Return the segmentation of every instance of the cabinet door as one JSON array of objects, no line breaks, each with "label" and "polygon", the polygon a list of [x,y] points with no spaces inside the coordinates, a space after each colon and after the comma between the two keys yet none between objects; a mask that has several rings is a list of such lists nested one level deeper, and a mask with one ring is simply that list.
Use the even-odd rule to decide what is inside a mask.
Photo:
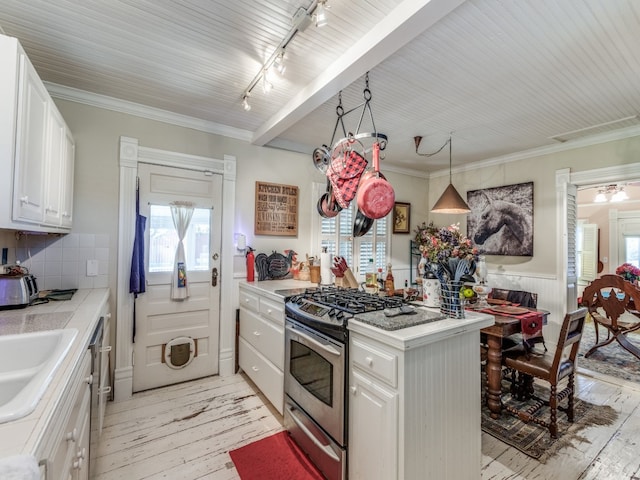
[{"label": "cabinet door", "polygon": [[396,479],[398,467],[398,394],[378,384],[367,377],[352,369],[350,378],[349,421],[349,478],[364,479],[371,479],[378,478],[388,480]]},{"label": "cabinet door", "polygon": [[44,205],[43,184],[44,180],[47,142],[46,137],[47,120],[49,113],[49,95],[26,55],[23,52],[20,56],[20,76],[21,80],[18,97],[18,106],[14,187],[13,204],[13,220],[39,223],[43,221]]},{"label": "cabinet door", "polygon": [[70,228],[72,227],[73,213],[74,172],[75,156],[75,143],[70,131],[67,127],[65,130],[65,139],[63,153],[63,171],[61,203],[62,210],[61,213],[61,226]]},{"label": "cabinet door", "polygon": [[51,105],[49,109],[50,113],[49,117],[47,159],[46,165],[44,186],[45,190],[44,211],[44,224],[59,226],[61,222],[61,198],[63,187],[63,164],[65,151],[66,133],[66,125],[62,117],[55,106]]}]

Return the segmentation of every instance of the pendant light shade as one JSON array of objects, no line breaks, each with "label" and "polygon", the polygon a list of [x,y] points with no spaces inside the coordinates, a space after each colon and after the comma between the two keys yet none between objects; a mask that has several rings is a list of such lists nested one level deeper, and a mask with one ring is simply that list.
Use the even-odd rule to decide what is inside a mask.
[{"label": "pendant light shade", "polygon": [[470,209],[467,204],[458,193],[454,186],[450,183],[431,210],[432,213],[466,214],[470,212]]},{"label": "pendant light shade", "polygon": [[471,212],[470,208],[457,191],[452,183],[452,171],[451,136],[449,142],[449,161],[450,179],[449,184],[431,210],[432,213],[461,214],[466,214]]}]

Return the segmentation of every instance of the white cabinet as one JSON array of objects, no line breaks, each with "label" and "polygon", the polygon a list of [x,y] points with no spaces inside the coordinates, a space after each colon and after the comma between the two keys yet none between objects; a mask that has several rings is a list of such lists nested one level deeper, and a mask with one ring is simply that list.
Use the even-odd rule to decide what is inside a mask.
[{"label": "white cabinet", "polygon": [[66,140],[65,130],[66,126],[62,118],[57,109],[51,109],[49,117],[49,143],[47,151],[47,157],[44,186],[44,223],[55,225],[59,225],[61,220],[61,210],[62,178],[64,155],[64,144]]},{"label": "white cabinet", "polygon": [[284,303],[250,288],[241,284],[239,298],[240,310],[239,365],[273,405],[279,413],[283,415],[284,401]]},{"label": "white cabinet", "polygon": [[26,55],[20,51],[19,58],[19,74],[20,78],[17,103],[17,123],[15,157],[15,165],[13,199],[13,219],[39,223],[43,220],[44,202],[43,189],[48,146],[47,129],[49,118],[50,97]]},{"label": "white cabinet", "polygon": [[61,205],[62,209],[61,213],[60,226],[71,230],[73,217],[73,194],[74,190],[73,186],[74,180],[75,154],[75,143],[70,130],[66,127],[65,132],[65,138],[63,146],[63,152],[64,158],[62,164],[62,170],[61,177],[62,181],[61,196]]},{"label": "white cabinet", "polygon": [[357,479],[391,479],[397,477],[397,461],[398,393],[373,378],[363,374],[356,370],[351,370],[349,391],[350,397],[349,429],[352,433],[349,449],[349,477]]},{"label": "white cabinet", "polygon": [[481,460],[479,336],[477,329],[460,328],[455,334],[439,335],[437,340],[420,341],[419,336],[410,333],[386,332],[355,321],[350,321],[349,378],[349,478],[355,480],[377,478],[391,480],[447,479],[451,480],[480,478]]},{"label": "white cabinet", "polygon": [[0,176],[0,228],[48,232],[67,232],[71,227],[71,215],[73,188],[74,143],[72,135],[41,80],[16,38],[0,35],[0,63],[3,67],[0,71],[0,169],[7,174]]},{"label": "white cabinet", "polygon": [[88,468],[90,433],[90,411],[91,359],[88,349],[78,366],[66,391],[54,414],[52,423],[40,444],[41,448],[39,455],[43,466],[44,480],[89,480]]},{"label": "white cabinet", "polygon": [[350,355],[349,382],[349,477],[357,479],[379,478],[390,479],[397,478],[398,462],[398,396],[397,385],[398,355],[379,344],[351,334],[349,350]]}]

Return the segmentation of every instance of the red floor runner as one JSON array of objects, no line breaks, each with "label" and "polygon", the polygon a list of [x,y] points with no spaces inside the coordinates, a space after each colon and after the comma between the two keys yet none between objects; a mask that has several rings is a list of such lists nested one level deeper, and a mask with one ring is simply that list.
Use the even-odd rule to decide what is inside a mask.
[{"label": "red floor runner", "polygon": [[290,438],[287,432],[283,431],[229,452],[231,457],[242,480],[325,480],[308,458]]}]

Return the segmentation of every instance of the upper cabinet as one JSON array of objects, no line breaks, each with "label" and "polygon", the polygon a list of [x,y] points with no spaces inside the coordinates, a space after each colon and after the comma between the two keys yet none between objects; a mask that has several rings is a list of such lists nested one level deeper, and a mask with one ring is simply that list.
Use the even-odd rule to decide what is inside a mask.
[{"label": "upper cabinet", "polygon": [[0,35],[0,64],[7,67],[0,74],[0,168],[8,174],[0,176],[0,228],[47,232],[68,232],[72,225],[74,151],[75,147],[72,135],[58,110],[17,39]]}]

